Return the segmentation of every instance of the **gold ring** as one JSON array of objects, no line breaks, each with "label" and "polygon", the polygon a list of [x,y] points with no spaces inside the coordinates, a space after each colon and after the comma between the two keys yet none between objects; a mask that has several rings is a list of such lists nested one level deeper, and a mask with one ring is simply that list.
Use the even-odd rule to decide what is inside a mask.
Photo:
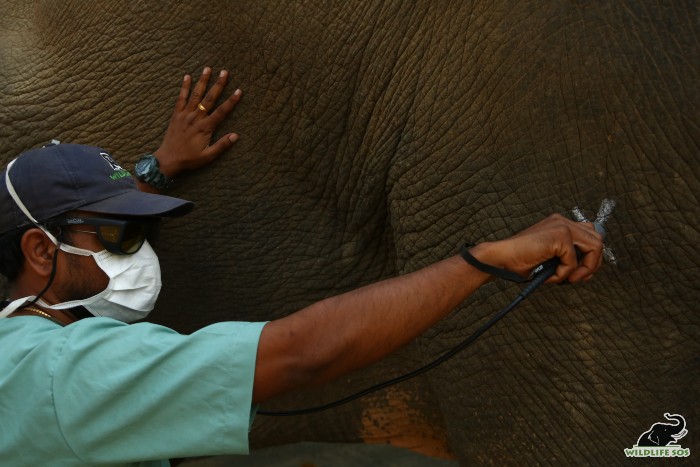
[{"label": "gold ring", "polygon": [[207,112],[207,109],[200,103],[199,102],[198,107],[199,109],[205,112]]}]

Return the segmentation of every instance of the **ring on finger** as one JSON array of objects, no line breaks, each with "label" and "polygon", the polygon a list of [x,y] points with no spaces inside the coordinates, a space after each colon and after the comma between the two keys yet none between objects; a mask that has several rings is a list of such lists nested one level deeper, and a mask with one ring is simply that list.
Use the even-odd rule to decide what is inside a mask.
[{"label": "ring on finger", "polygon": [[199,109],[205,112],[208,112],[206,108],[201,104],[203,103],[199,103],[198,106]]}]

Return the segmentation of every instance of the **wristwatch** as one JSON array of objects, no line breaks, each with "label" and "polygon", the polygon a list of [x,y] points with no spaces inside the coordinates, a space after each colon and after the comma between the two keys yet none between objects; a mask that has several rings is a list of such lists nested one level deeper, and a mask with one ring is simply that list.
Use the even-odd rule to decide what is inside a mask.
[{"label": "wristwatch", "polygon": [[151,186],[159,190],[165,189],[172,180],[162,173],[159,168],[159,163],[156,157],[152,154],[147,154],[140,157],[137,161],[134,168],[135,176],[138,180]]}]

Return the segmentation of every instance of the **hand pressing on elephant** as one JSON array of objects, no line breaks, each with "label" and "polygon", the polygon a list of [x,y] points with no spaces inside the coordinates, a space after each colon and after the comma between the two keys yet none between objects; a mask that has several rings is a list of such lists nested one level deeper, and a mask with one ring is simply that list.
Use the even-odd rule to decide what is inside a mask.
[{"label": "hand pressing on elephant", "polygon": [[[214,144],[210,144],[213,133],[224,119],[229,115],[239,101],[242,93],[238,88],[216,108],[216,102],[222,94],[228,80],[228,72],[222,69],[212,87],[207,91],[212,72],[211,67],[205,67],[198,81],[191,90],[192,78],[189,74],[184,76],[177,101],[162,143],[154,153],[164,177],[171,178],[183,171],[196,169],[210,163],[227,150],[238,140],[238,134],[231,132],[220,137]],[[153,192],[158,191],[146,183],[140,183],[139,187],[145,191]]]},{"label": "hand pressing on elephant", "polygon": [[[256,403],[288,391],[325,382],[370,364],[404,346],[449,313],[478,288],[491,279],[490,275],[470,265],[460,256],[455,256],[405,275],[386,280],[317,302],[291,315],[268,323],[262,330],[256,363],[253,398]],[[553,215],[505,240],[480,244],[471,250],[483,262],[525,275],[542,262],[556,256],[562,261],[552,281],[568,279],[574,282],[588,279],[601,265],[603,242],[591,224],[573,222],[559,215]],[[577,248],[582,256],[578,263],[576,252]]]}]

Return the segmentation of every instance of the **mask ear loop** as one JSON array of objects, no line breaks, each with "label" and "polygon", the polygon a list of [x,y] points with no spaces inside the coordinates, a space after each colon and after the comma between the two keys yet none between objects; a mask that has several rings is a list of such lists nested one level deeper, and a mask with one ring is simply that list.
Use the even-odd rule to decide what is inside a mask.
[{"label": "mask ear loop", "polygon": [[[49,237],[56,246],[56,251],[53,258],[51,273],[47,284],[36,297],[23,307],[30,307],[35,305],[47,291],[52,284],[56,274],[57,268],[57,260],[61,245],[61,241],[52,235],[47,229],[40,225],[36,219],[32,216],[22,202],[14,189],[9,176],[10,170],[17,159],[15,159],[8,164],[5,175],[6,186],[9,193],[19,208],[32,223]],[[61,235],[59,232],[59,238]]]},{"label": "mask ear loop", "polygon": [[52,262],[52,268],[49,279],[45,287],[37,294],[33,300],[23,307],[32,307],[38,302],[51,286],[55,277],[57,269],[57,260],[60,249],[61,242],[58,240],[57,246]]}]

